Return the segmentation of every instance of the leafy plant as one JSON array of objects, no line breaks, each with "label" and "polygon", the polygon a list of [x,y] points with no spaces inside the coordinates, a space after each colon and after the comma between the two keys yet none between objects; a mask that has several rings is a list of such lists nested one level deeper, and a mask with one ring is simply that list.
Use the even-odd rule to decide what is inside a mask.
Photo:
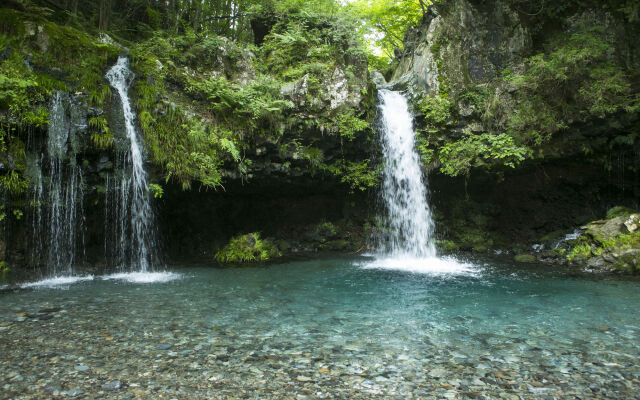
[{"label": "leafy plant", "polygon": [[388,58],[392,59],[395,55],[395,49],[402,49],[404,34],[409,27],[418,25],[426,10],[427,6],[431,5],[432,1],[424,0],[359,0],[349,3],[349,7],[355,13],[363,16],[366,22],[365,31],[372,39],[371,47],[383,52]]},{"label": "leafy plant", "polygon": [[472,166],[474,167],[497,161],[506,166],[513,168],[527,157],[530,151],[527,147],[516,145],[513,138],[507,135],[503,135],[481,134],[482,135],[469,135],[464,139],[444,145],[439,152],[439,158],[442,164],[441,170],[446,174],[453,176],[457,176],[461,174],[467,174]]},{"label": "leafy plant", "polygon": [[355,140],[357,132],[362,132],[370,128],[370,124],[366,121],[355,116],[352,108],[347,111],[339,114],[335,122],[335,127],[342,137],[350,141]]},{"label": "leafy plant", "polygon": [[230,241],[224,248],[215,254],[215,258],[218,262],[225,263],[241,263],[262,262],[267,261],[275,257],[280,257],[281,254],[276,245],[269,239],[261,239],[259,233],[255,232],[233,237]]},{"label": "leafy plant", "polygon": [[20,176],[19,172],[11,171],[4,175],[0,176],[0,190],[1,190],[15,196],[25,193],[28,188],[28,181]]},{"label": "leafy plant", "polygon": [[567,256],[567,260],[571,261],[576,260],[586,260],[592,257],[591,245],[587,243],[580,243],[572,248]]},{"label": "leafy plant", "polygon": [[153,183],[148,185],[150,192],[154,193],[153,194],[153,197],[157,199],[162,198],[164,193],[162,186],[158,184],[153,184]]},{"label": "leafy plant", "polygon": [[97,117],[92,117],[88,119],[88,125],[92,132],[91,139],[95,147],[101,150],[106,150],[112,148],[114,143],[114,139],[109,129],[107,121],[105,117],[101,116]]},{"label": "leafy plant", "polygon": [[330,165],[326,165],[322,168],[333,174],[341,177],[341,182],[348,184],[352,192],[357,191],[364,191],[378,186],[380,182],[382,164],[375,167],[372,166],[369,159],[366,159],[358,162],[354,161],[340,160]]}]

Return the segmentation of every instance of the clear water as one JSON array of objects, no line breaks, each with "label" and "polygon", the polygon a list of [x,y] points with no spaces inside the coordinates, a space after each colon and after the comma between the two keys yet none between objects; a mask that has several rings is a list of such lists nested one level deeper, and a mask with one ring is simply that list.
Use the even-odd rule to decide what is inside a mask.
[{"label": "clear water", "polygon": [[[136,283],[96,278],[71,284],[2,293],[0,304],[1,387],[5,397],[39,398],[79,391],[102,398],[157,398],[160,394],[169,398],[489,398],[517,396],[521,398],[640,398],[637,389],[640,382],[640,281],[573,275],[538,266],[525,268],[507,264],[459,263],[468,267],[464,273],[422,273],[364,268],[371,263],[367,258],[318,260],[242,269],[183,268],[176,271],[181,275],[159,283]],[[118,379],[122,386],[116,391],[103,390],[101,386]]]},{"label": "clear water", "polygon": [[121,101],[125,123],[126,135],[130,143],[130,149],[125,155],[120,157],[119,169],[125,172],[124,176],[119,180],[115,214],[116,218],[114,232],[118,240],[118,258],[116,262],[122,270],[144,272],[151,269],[152,265],[154,241],[153,214],[148,189],[147,175],[144,165],[142,146],[135,124],[135,114],[131,106],[128,89],[134,78],[134,74],[129,68],[128,58],[120,56],[117,62],[107,73],[106,77],[111,85],[116,89]]},{"label": "clear water", "polygon": [[420,164],[420,158],[415,145],[415,133],[413,127],[413,118],[409,110],[408,102],[401,93],[387,90],[379,90],[380,123],[379,128],[384,164],[383,184],[381,190],[381,195],[385,211],[385,236],[379,251],[387,257],[398,258],[433,258],[436,254],[432,239],[433,223],[430,209],[427,200],[427,187]]}]

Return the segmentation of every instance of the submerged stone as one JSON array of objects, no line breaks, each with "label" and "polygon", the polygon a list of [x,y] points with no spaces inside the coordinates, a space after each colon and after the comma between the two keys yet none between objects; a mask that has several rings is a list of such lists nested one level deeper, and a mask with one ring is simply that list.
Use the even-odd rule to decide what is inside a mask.
[{"label": "submerged stone", "polygon": [[83,391],[80,389],[72,389],[67,392],[67,396],[71,397],[75,397],[79,396],[83,394]]},{"label": "submerged stone", "polygon": [[115,391],[120,389],[121,387],[121,381],[117,380],[114,380],[102,386],[102,389],[106,391]]},{"label": "submerged stone", "polygon": [[514,261],[524,263],[532,263],[536,262],[536,258],[532,255],[528,254],[519,254],[521,255],[517,255],[514,257]]}]

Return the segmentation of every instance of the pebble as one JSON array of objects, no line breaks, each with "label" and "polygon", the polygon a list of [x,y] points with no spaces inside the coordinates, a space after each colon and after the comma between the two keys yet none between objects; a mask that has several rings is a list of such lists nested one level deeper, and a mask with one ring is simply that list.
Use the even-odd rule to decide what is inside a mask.
[{"label": "pebble", "polygon": [[89,369],[89,367],[85,365],[77,365],[74,367],[76,371],[83,372],[88,371]]},{"label": "pebble", "polygon": [[109,391],[115,391],[120,389],[121,387],[121,381],[117,380],[114,380],[102,386],[102,390]]},{"label": "pebble", "polygon": [[447,372],[443,369],[432,369],[428,374],[430,377],[435,378],[439,378],[445,375],[446,373]]},{"label": "pebble", "polygon": [[79,396],[83,394],[83,391],[79,389],[72,389],[67,392],[67,396],[71,397],[75,397]]},{"label": "pebble", "polygon": [[157,345],[156,349],[159,350],[168,350],[172,348],[172,344],[164,343]]}]

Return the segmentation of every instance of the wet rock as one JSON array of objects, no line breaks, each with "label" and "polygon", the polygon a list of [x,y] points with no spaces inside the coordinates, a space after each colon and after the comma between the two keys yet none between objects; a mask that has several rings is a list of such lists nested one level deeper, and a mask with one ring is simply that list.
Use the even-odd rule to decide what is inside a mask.
[{"label": "wet rock", "polygon": [[537,260],[536,259],[533,255],[529,254],[519,254],[514,257],[514,261],[524,263],[533,263]]},{"label": "wet rock", "polygon": [[168,350],[172,348],[173,346],[172,344],[164,343],[160,344],[155,348],[158,350]]},{"label": "wet rock", "polygon": [[83,394],[83,391],[80,389],[72,389],[67,392],[67,396],[71,397],[75,397],[79,396]]},{"label": "wet rock", "polygon": [[445,375],[446,374],[446,370],[439,368],[438,368],[431,370],[428,374],[429,377],[435,378],[439,378]]},{"label": "wet rock", "polygon": [[640,214],[631,214],[624,223],[625,226],[629,232],[634,232],[638,230],[640,226]]},{"label": "wet rock", "polygon": [[77,365],[73,368],[77,371],[81,372],[85,372],[89,370],[89,367],[85,365]]},{"label": "wet rock", "polygon": [[386,85],[387,83],[385,77],[378,71],[373,71],[371,74],[371,79],[378,88],[382,87]]},{"label": "wet rock", "polygon": [[116,391],[121,389],[122,385],[121,381],[117,380],[114,380],[102,386],[102,390],[109,391]]},{"label": "wet rock", "polygon": [[603,242],[625,233],[629,233],[624,223],[627,219],[627,217],[622,216],[607,220],[594,221],[583,227],[583,229],[586,229],[586,234],[592,237],[599,242]]},{"label": "wet rock", "polygon": [[97,171],[100,172],[104,170],[109,170],[113,168],[113,164],[107,156],[102,156],[99,160],[97,167]]},{"label": "wet rock", "polygon": [[44,391],[51,393],[58,392],[60,392],[61,388],[58,386],[48,385],[44,387]]}]

